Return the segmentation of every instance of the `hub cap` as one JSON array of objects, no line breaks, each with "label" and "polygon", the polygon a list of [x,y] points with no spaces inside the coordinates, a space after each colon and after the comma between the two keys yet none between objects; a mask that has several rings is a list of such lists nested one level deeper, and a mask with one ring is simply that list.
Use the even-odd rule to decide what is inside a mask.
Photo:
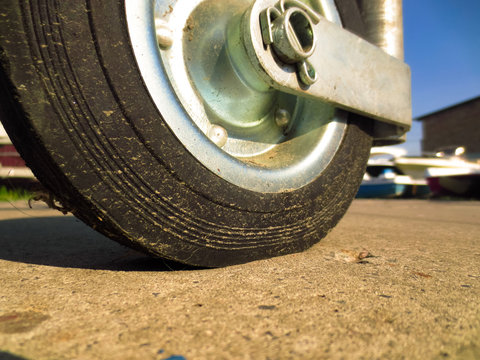
[{"label": "hub cap", "polygon": [[[149,93],[166,123],[189,152],[208,169],[229,182],[251,191],[275,193],[295,190],[308,184],[317,178],[331,161],[341,142],[346,126],[346,113],[326,104],[284,93],[269,88],[249,70],[249,61],[242,50],[242,26],[243,16],[253,2],[249,0],[180,0],[176,1],[126,0],[125,4],[129,32],[137,63]],[[332,1],[311,1],[307,3],[332,21],[338,21],[338,15]]]}]

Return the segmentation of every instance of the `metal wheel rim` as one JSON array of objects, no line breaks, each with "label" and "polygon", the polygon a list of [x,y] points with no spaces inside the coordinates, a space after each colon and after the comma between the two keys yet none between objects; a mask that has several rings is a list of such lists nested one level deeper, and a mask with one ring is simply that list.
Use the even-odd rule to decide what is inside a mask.
[{"label": "metal wheel rim", "polygon": [[[275,101],[266,116],[258,121],[241,121],[240,125],[226,118],[227,125],[219,127],[238,132],[233,138],[228,137],[224,146],[214,143],[216,126],[223,120],[216,113],[212,118],[209,104],[201,90],[201,80],[191,78],[199,77],[188,69],[195,67],[195,63],[187,59],[190,45],[185,45],[189,40],[185,32],[193,14],[220,0],[178,0],[172,8],[170,1],[126,0],[125,5],[128,29],[133,49],[139,69],[151,98],[171,130],[190,153],[208,169],[230,183],[251,191],[273,193],[290,191],[301,188],[315,180],[331,162],[342,140],[346,127],[346,113],[324,104],[281,94],[273,95],[286,98],[285,103],[294,103],[287,137],[282,134],[288,130],[282,128],[279,136],[273,125],[277,112],[284,104],[275,107]],[[322,8],[323,14],[332,21],[340,21],[332,0],[314,1],[313,7]],[[156,32],[159,22],[168,24],[166,36],[172,35],[172,44],[166,49],[160,49]],[[229,6],[241,8],[252,0],[235,0],[228,2]]]}]

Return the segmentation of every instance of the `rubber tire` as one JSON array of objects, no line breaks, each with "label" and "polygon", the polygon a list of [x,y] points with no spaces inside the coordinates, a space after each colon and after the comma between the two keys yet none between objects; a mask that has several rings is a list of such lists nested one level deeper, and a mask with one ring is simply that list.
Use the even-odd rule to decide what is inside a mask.
[{"label": "rubber tire", "polygon": [[[15,146],[42,184],[79,218],[100,232],[121,243],[144,252],[188,264],[210,267],[223,266],[302,251],[316,243],[334,227],[347,210],[359,187],[371,148],[370,121],[349,114],[349,124],[340,148],[324,172],[312,183],[294,191],[274,194],[252,192],[228,183],[205,168],[183,147],[166,124],[150,98],[137,68],[127,31],[123,1],[111,0],[64,1],[52,0],[4,0],[1,7],[0,30],[0,117]],[[357,33],[361,32],[361,21],[355,2],[337,0],[345,24]]]}]

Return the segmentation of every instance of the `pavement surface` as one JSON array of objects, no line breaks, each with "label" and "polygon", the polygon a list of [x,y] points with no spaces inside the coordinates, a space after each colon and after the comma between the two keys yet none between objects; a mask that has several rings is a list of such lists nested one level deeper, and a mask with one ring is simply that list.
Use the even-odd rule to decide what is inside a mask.
[{"label": "pavement surface", "polygon": [[22,202],[0,204],[0,359],[172,359],[480,359],[480,202],[454,202],[403,200],[356,200],[341,223],[320,243],[303,253],[219,269],[193,269],[147,257],[118,245],[93,231],[74,218],[42,207],[30,209]]}]

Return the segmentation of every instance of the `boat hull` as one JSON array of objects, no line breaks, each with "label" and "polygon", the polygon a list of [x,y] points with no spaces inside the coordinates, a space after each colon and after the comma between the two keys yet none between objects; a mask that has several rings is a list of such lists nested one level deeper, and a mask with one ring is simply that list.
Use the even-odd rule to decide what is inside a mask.
[{"label": "boat hull", "polygon": [[406,185],[393,183],[385,183],[383,184],[362,184],[360,187],[358,192],[356,196],[358,198],[393,198],[401,196],[405,190]]},{"label": "boat hull", "polygon": [[468,175],[464,175],[428,177],[427,180],[429,186],[434,196],[457,196],[480,199],[480,174],[470,174]]}]

